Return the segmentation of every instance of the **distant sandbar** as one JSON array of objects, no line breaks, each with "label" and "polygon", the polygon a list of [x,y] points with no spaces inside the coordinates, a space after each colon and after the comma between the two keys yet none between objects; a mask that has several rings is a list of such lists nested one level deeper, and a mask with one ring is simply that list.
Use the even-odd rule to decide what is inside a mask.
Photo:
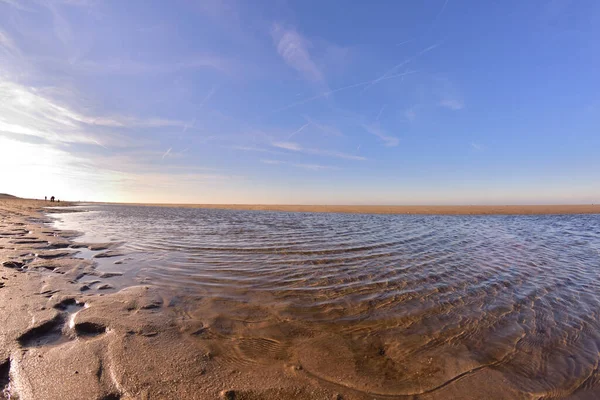
[{"label": "distant sandbar", "polygon": [[600,214],[600,204],[576,205],[464,205],[460,206],[452,205],[435,205],[427,206],[423,205],[397,206],[373,205],[257,205],[235,204],[135,204],[137,205],[192,208],[219,209],[252,210],[269,211],[302,212],[349,213],[376,214],[407,214],[430,215],[523,215],[578,214]]}]

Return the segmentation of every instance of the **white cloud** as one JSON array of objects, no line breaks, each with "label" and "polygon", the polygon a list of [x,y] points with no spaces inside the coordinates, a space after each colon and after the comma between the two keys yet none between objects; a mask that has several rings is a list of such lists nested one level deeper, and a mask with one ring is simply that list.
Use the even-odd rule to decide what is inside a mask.
[{"label": "white cloud", "polygon": [[[47,141],[58,143],[72,143],[97,144],[103,147],[108,146],[121,146],[125,143],[120,135],[112,131],[106,132],[107,128],[153,128],[179,126],[184,127],[185,123],[181,121],[157,118],[139,119],[141,118],[123,116],[97,117],[82,114],[43,95],[36,89],[19,84],[6,79],[0,75],[0,132],[7,134],[26,135],[38,137]],[[106,128],[102,132],[95,128]]]},{"label": "white cloud", "polygon": [[308,80],[315,82],[321,82],[325,80],[322,72],[313,61],[309,52],[310,43],[294,29],[287,29],[276,23],[271,32],[278,53],[287,64],[302,74]]},{"label": "white cloud", "polygon": [[365,157],[334,151],[311,148],[305,148],[298,144],[293,142],[275,142],[271,144],[274,147],[287,150],[308,154],[329,157],[339,158],[351,160],[358,160],[362,161],[367,159]]},{"label": "white cloud", "polygon": [[399,138],[389,135],[384,131],[376,124],[366,125],[368,124],[363,124],[364,129],[371,134],[376,136],[383,141],[386,147],[396,147],[399,143]]},{"label": "white cloud", "polygon": [[274,147],[295,151],[303,151],[302,147],[298,144],[293,142],[276,142],[272,144]]}]

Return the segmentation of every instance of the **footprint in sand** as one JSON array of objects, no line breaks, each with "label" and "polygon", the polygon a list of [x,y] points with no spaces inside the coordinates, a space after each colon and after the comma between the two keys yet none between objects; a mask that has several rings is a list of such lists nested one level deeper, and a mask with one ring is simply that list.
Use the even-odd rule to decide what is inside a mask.
[{"label": "footprint in sand", "polygon": [[60,311],[55,317],[39,325],[29,329],[18,338],[19,344],[24,347],[38,347],[52,345],[58,345],[69,341],[75,338],[88,338],[100,335],[107,331],[105,326],[97,323],[89,322],[74,323],[75,316],[85,305],[72,298],[68,298],[55,305],[54,308]]},{"label": "footprint in sand", "polygon": [[11,363],[9,358],[5,360],[0,362],[0,400],[10,399],[10,375],[9,377]]}]

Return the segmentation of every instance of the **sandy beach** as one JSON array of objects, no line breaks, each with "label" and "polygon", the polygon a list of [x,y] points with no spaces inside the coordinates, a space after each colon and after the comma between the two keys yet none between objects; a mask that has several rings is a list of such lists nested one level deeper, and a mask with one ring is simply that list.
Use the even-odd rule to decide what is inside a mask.
[{"label": "sandy beach", "polygon": [[[3,398],[36,399],[222,399],[341,398],[335,387],[325,385],[301,372],[302,368],[291,360],[277,363],[259,363],[235,358],[235,344],[241,329],[231,330],[238,322],[221,318],[215,307],[170,293],[159,293],[151,286],[133,286],[119,291],[102,289],[103,285],[111,283],[120,274],[98,273],[90,260],[75,258],[71,240],[76,232],[58,232],[41,224],[46,220],[39,210],[50,203],[22,200],[0,200],[0,384],[6,387]],[[249,354],[261,355],[262,338],[248,338]],[[239,309],[236,320],[244,314],[251,315],[251,310]],[[343,398],[363,398],[350,394]]]},{"label": "sandy beach", "polygon": [[580,205],[452,205],[448,206],[440,205],[423,206],[419,205],[394,206],[378,205],[373,206],[367,205],[256,205],[234,204],[145,204],[138,203],[130,205],[137,205],[192,208],[248,210],[296,212],[354,213],[365,214],[406,214],[429,215],[541,215],[564,214],[600,214],[600,204]]},{"label": "sandy beach", "polygon": [[[507,348],[489,348],[484,331],[474,342],[480,354],[464,346],[444,346],[426,332],[411,332],[411,327],[417,320],[404,319],[403,325],[365,334],[352,326],[312,323],[292,319],[276,307],[263,307],[259,304],[159,289],[149,284],[122,287],[119,274],[97,270],[92,260],[78,258],[76,250],[83,247],[111,252],[115,243],[74,243],[77,232],[56,230],[47,224],[48,218],[40,209],[50,204],[42,201],[0,200],[0,390],[5,387],[5,398],[34,399],[312,399],[487,399],[492,392],[495,399],[525,399],[542,392],[518,379],[508,379],[506,365],[518,358],[513,350],[524,334],[520,331],[510,332]],[[568,389],[555,393],[556,397],[573,395],[577,398],[594,398],[596,384],[575,383]],[[597,208],[571,206],[567,208],[511,208],[523,212],[591,212]],[[315,209],[290,206],[239,206],[244,209],[258,209],[306,211]],[[320,211],[365,212],[371,208],[322,207]],[[400,212],[400,208],[375,208],[380,212]],[[463,212],[467,209],[443,208],[446,213]],[[422,213],[428,210],[440,212],[440,208],[421,208]],[[461,336],[459,329],[451,335]]]}]

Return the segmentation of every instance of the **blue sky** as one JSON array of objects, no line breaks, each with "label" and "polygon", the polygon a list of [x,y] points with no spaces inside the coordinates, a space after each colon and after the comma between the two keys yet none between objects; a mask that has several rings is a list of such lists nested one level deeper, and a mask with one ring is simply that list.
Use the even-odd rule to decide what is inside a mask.
[{"label": "blue sky", "polygon": [[362,2],[334,1],[184,1],[0,0],[0,191],[28,197],[51,195],[74,200],[216,203],[437,204],[600,203],[600,1],[474,1],[438,0]]}]

